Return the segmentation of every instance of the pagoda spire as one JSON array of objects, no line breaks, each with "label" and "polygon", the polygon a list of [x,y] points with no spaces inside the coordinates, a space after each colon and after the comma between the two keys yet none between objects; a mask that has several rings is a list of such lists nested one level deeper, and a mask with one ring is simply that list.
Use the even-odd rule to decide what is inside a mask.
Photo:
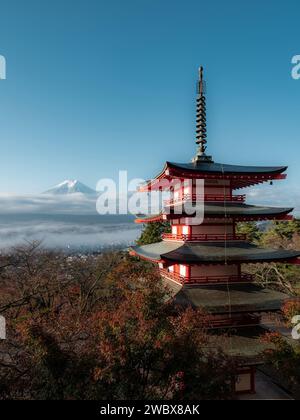
[{"label": "pagoda spire", "polygon": [[197,104],[196,123],[196,143],[198,146],[197,153],[193,160],[194,163],[207,162],[211,162],[212,160],[211,156],[207,156],[205,153],[207,146],[206,147],[207,142],[206,117],[206,106],[205,89],[206,85],[203,76],[203,69],[202,65],[199,69],[199,78],[197,84],[197,101],[196,99]]}]

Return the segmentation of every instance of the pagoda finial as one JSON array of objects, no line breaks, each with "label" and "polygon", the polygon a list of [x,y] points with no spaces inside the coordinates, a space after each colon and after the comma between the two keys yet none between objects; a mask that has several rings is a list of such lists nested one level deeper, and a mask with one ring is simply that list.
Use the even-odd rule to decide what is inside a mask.
[{"label": "pagoda finial", "polygon": [[198,147],[197,153],[193,161],[195,163],[206,161],[212,162],[212,157],[205,155],[207,141],[206,138],[207,137],[206,130],[206,105],[205,90],[206,86],[203,77],[203,69],[202,65],[199,69],[199,78],[197,84],[197,104],[196,127],[196,143]]}]

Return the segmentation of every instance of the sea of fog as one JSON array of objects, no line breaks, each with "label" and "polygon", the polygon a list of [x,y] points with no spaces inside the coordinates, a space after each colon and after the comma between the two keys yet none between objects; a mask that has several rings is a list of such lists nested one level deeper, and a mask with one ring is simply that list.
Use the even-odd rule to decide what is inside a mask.
[{"label": "sea of fog", "polygon": [[61,249],[68,252],[82,252],[99,251],[107,248],[111,248],[125,247],[133,243],[139,235],[141,230],[141,226],[134,223],[134,216],[110,215],[105,216],[97,215],[80,215],[64,214],[60,215],[56,214],[47,215],[35,214],[0,214],[0,248],[1,252],[8,250],[18,245],[37,240],[42,242],[43,247]]},{"label": "sea of fog", "polygon": [[[43,246],[47,248],[59,248],[69,252],[78,251],[86,252],[100,251],[106,248],[114,248],[125,247],[133,243],[140,234],[141,226],[134,223],[134,215],[110,215],[102,216],[96,213],[96,197],[82,194],[76,194],[56,195],[52,194],[20,195],[0,193],[0,252],[24,243],[36,240],[41,241]],[[249,204],[256,204],[276,206],[295,207],[294,215],[300,217],[300,187],[289,188],[275,185],[267,187],[263,186],[246,190]]]}]

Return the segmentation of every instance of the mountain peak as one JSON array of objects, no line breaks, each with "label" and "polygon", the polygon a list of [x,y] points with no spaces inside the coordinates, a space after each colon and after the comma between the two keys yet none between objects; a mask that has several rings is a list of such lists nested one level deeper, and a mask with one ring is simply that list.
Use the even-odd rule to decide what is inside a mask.
[{"label": "mountain peak", "polygon": [[64,180],[64,181],[58,184],[45,192],[47,194],[54,194],[58,195],[59,194],[68,194],[79,193],[87,195],[93,194],[97,193],[95,191],[84,184],[77,180]]}]

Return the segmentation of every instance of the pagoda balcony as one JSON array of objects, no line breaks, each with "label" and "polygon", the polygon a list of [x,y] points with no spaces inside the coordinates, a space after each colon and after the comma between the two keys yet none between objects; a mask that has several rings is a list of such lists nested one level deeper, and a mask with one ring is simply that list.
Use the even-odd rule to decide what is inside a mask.
[{"label": "pagoda balcony", "polygon": [[197,194],[192,194],[188,193],[178,197],[179,198],[173,198],[163,201],[166,206],[177,204],[188,201],[197,202],[197,201],[212,202],[238,202],[242,203],[245,202],[246,198],[245,194],[240,195],[236,195],[212,194]]},{"label": "pagoda balcony", "polygon": [[211,329],[218,328],[236,327],[245,326],[253,326],[260,325],[260,316],[252,314],[246,314],[240,315],[241,314],[236,315],[232,314],[230,315],[232,316],[223,318],[216,315],[214,316],[209,316],[207,320],[208,326],[208,328],[213,328]]},{"label": "pagoda balcony", "polygon": [[245,234],[181,234],[165,233],[163,234],[162,235],[162,239],[172,241],[194,242],[217,241],[243,241],[247,239],[247,235]]},{"label": "pagoda balcony", "polygon": [[188,278],[183,276],[178,273],[171,272],[166,269],[159,269],[160,273],[162,277],[167,278],[176,282],[180,284],[217,284],[232,283],[253,282],[253,275],[244,273],[242,273],[239,275],[228,275],[208,276],[202,275],[204,276],[195,276]]}]

